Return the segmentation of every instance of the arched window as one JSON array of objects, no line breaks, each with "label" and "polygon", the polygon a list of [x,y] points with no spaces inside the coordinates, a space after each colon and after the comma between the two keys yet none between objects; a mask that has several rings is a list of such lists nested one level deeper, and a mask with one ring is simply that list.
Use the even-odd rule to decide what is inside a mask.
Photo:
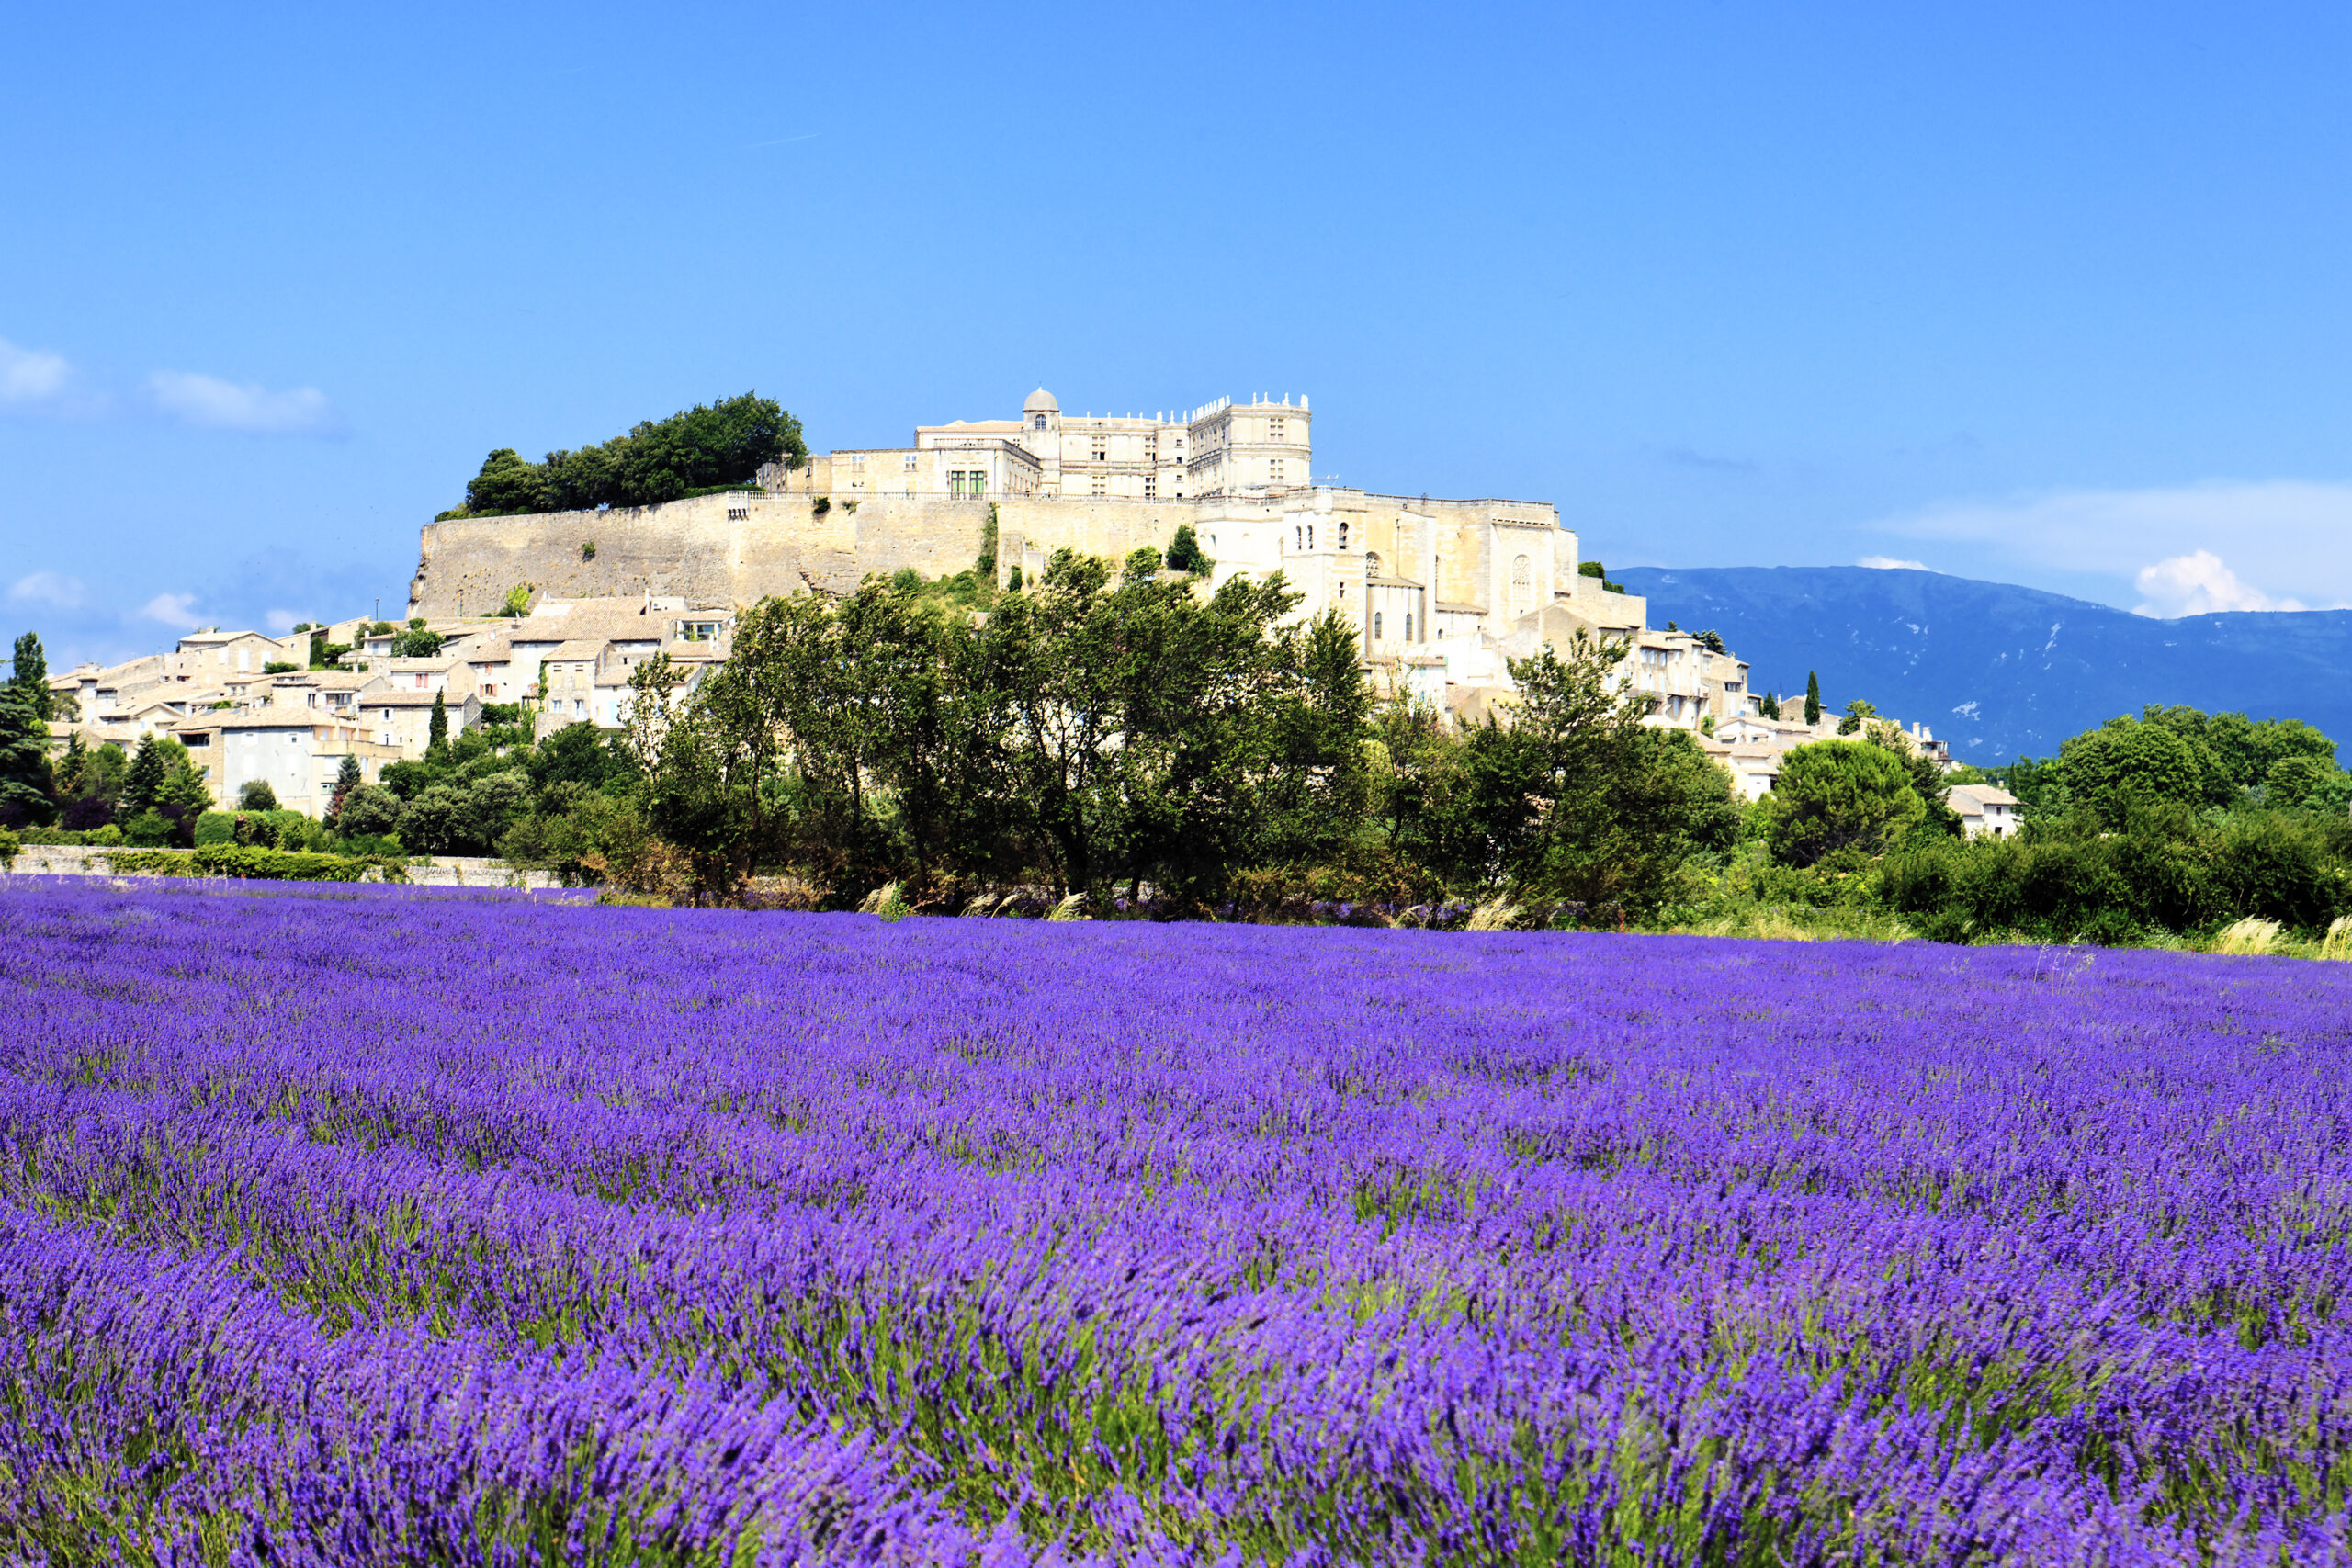
[{"label": "arched window", "polygon": [[1315,526],[1312,523],[1306,525],[1306,548],[1311,551],[1315,548]]},{"label": "arched window", "polygon": [[1380,640],[1383,635],[1383,617],[1381,612],[1375,611],[1373,615],[1373,637],[1375,642]]},{"label": "arched window", "polygon": [[1034,423],[1033,428],[1039,431],[1046,429],[1046,417],[1042,412],[1034,415]]},{"label": "arched window", "polygon": [[1532,607],[1532,561],[1527,555],[1519,555],[1513,561],[1511,595],[1514,613],[1524,614]]},{"label": "arched window", "polygon": [[1305,530],[1303,525],[1295,525],[1294,534],[1294,548],[1299,550],[1305,550]]},{"label": "arched window", "polygon": [[1375,552],[1367,551],[1365,558],[1367,578],[1376,578],[1382,574],[1382,558]]},{"label": "arched window", "polygon": [[1343,520],[1338,525],[1338,548],[1343,551],[1348,548],[1349,541],[1349,524]]},{"label": "arched window", "polygon": [[1404,640],[1409,644],[1413,639],[1413,616],[1411,613],[1408,613],[1404,619]]}]

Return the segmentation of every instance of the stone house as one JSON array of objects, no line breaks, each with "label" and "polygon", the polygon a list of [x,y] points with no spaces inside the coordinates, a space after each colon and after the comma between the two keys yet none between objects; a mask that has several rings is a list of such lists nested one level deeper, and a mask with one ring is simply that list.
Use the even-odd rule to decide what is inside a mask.
[{"label": "stone house", "polygon": [[1947,804],[1961,820],[1964,836],[1973,838],[1982,836],[2003,837],[2015,836],[2019,825],[2018,798],[1997,786],[1984,784],[1951,784],[1947,795]]},{"label": "stone house", "polygon": [[390,749],[399,760],[422,759],[429,744],[431,713],[436,698],[445,702],[450,740],[465,731],[480,728],[481,700],[471,691],[465,694],[365,689],[358,695],[356,727],[370,744]]},{"label": "stone house", "polygon": [[202,773],[208,788],[222,808],[232,808],[247,782],[266,780],[281,807],[320,817],[330,803],[345,756],[358,758],[364,781],[375,783],[385,764],[399,758],[399,750],[370,739],[367,725],[293,708],[266,706],[245,711],[201,712],[185,719],[175,733]]}]

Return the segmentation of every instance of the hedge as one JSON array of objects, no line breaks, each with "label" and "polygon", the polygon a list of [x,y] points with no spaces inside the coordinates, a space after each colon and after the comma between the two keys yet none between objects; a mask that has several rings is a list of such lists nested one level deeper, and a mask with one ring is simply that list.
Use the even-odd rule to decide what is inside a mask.
[{"label": "hedge", "polygon": [[190,852],[162,850],[118,851],[104,857],[110,870],[119,874],[189,875],[274,880],[358,882],[371,867],[379,869],[385,880],[403,880],[404,863],[395,857],[353,856],[284,852],[254,846],[208,844]]}]

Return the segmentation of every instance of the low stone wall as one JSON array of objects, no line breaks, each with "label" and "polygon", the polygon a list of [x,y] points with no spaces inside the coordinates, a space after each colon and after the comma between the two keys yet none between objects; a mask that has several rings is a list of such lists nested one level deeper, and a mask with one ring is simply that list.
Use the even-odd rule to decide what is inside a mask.
[{"label": "low stone wall", "polygon": [[[403,878],[410,886],[546,889],[559,886],[551,872],[518,869],[492,857],[439,856],[428,863],[411,863]],[[13,860],[0,866],[0,873],[10,875],[156,875],[151,872],[118,873],[108,858],[119,851],[105,847],[62,845],[26,845]],[[367,880],[378,880],[371,871]]]}]

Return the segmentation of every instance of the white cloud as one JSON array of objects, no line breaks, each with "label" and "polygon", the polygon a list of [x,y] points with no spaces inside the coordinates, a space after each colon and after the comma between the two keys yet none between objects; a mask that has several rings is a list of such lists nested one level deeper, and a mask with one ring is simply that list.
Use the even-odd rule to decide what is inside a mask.
[{"label": "white cloud", "polygon": [[330,434],[341,423],[328,398],[315,388],[305,387],[275,393],[256,385],[239,385],[197,372],[156,371],[148,378],[147,389],[159,408],[195,427],[259,434]]},{"label": "white cloud", "polygon": [[71,377],[71,367],[63,357],[51,352],[24,349],[0,338],[0,407],[31,408],[59,402],[67,391]]},{"label": "white cloud", "polygon": [[85,584],[76,578],[48,570],[39,570],[17,579],[8,589],[8,597],[13,602],[42,604],[60,610],[76,608],[85,601]]},{"label": "white cloud", "polygon": [[[2140,581],[2143,569],[2157,573],[2154,590],[2142,581],[2140,592],[2152,603],[2206,603],[2211,607],[2290,606],[2281,591],[2291,584],[2305,604],[2326,604],[2352,601],[2352,483],[2218,481],[2182,487],[2047,492],[1989,501],[1950,503],[1879,525],[1897,536],[1979,543],[2022,564],[2108,576],[2120,584]],[[2200,556],[2212,562],[2221,578],[2194,564]]]},{"label": "white cloud", "polygon": [[1862,568],[1879,570],[1928,570],[1925,563],[1919,560],[1900,558],[1881,555],[1862,557],[1856,564]]},{"label": "white cloud", "polygon": [[140,611],[141,615],[168,626],[190,630],[201,624],[201,619],[193,613],[195,594],[164,592],[156,594]]},{"label": "white cloud", "polygon": [[2134,583],[2146,601],[2135,608],[2136,614],[2162,618],[2235,611],[2301,610],[2307,607],[2292,598],[2276,599],[2240,581],[2220,558],[2204,549],[2144,566],[2137,574]]},{"label": "white cloud", "polygon": [[296,611],[279,609],[269,609],[263,614],[262,622],[272,635],[282,637],[290,633],[300,617]]}]

